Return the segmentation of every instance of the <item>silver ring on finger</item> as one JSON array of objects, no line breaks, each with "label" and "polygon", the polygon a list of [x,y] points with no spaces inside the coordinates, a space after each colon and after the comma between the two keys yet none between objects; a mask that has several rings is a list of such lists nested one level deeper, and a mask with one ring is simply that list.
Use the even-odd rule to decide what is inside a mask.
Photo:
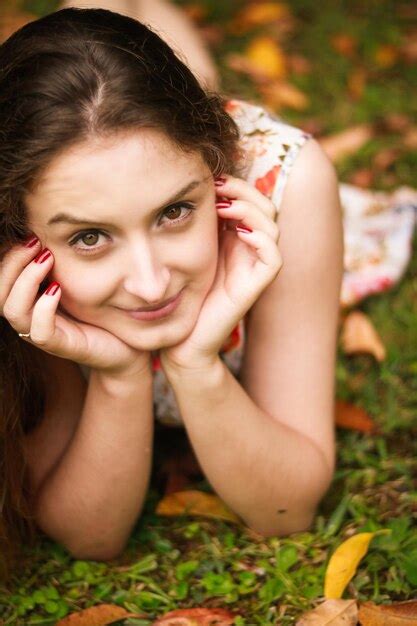
[{"label": "silver ring on finger", "polygon": [[30,333],[18,333],[18,336],[21,337],[30,338]]}]

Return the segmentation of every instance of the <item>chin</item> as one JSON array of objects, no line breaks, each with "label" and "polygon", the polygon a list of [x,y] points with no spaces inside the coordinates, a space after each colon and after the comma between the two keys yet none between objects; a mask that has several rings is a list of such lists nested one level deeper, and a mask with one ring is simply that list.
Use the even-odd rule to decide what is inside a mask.
[{"label": "chin", "polygon": [[[195,325],[194,320],[190,321],[179,320],[177,323],[169,325],[165,328],[156,328],[142,329],[137,333],[133,330],[127,334],[120,332],[120,326],[117,335],[117,336],[128,345],[133,348],[138,350],[149,351],[149,352],[171,347],[181,343],[190,335]],[[116,331],[109,330],[116,335]]]}]

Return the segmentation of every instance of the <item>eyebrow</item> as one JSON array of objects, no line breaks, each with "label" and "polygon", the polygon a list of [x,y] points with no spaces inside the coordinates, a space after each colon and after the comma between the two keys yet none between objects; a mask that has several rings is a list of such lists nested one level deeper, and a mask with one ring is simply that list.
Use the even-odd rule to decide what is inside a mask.
[{"label": "eyebrow", "polygon": [[[53,217],[47,222],[47,226],[54,224],[62,223],[75,224],[81,224],[114,226],[114,224],[102,222],[98,222],[79,217],[64,212],[60,212]],[[185,195],[193,190],[206,180],[206,178],[193,181],[182,188],[163,204],[163,206],[155,210],[155,212],[175,202]]]}]

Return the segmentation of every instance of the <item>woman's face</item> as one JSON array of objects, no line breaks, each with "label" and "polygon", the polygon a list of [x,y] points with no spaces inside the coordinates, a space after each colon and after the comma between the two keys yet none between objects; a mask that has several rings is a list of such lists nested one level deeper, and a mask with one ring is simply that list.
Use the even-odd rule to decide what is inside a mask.
[{"label": "woman's face", "polygon": [[[178,344],[188,336],[194,328],[201,307],[215,277],[218,254],[218,223],[215,207],[215,189],[211,172],[198,152],[185,154],[162,133],[152,129],[142,129],[136,132],[82,144],[58,156],[45,172],[35,190],[26,197],[29,227],[54,254],[54,265],[48,278],[61,284],[60,308],[79,320],[104,328],[134,348],[150,351]],[[151,321],[135,320],[124,310],[155,306],[182,291],[180,305],[168,317]]]}]

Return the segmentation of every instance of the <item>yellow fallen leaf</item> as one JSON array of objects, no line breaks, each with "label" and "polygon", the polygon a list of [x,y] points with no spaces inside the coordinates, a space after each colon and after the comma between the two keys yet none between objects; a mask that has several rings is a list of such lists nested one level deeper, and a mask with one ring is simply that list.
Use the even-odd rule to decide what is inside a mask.
[{"label": "yellow fallen leaf", "polygon": [[241,521],[222,501],[218,496],[195,490],[188,490],[186,491],[172,493],[162,498],[156,509],[157,515],[174,516],[184,514],[201,516],[229,521],[236,523],[241,523]]},{"label": "yellow fallen leaf", "polygon": [[249,61],[253,71],[268,79],[273,79],[284,78],[287,73],[287,65],[285,56],[279,44],[273,39],[267,36],[260,36],[253,39],[245,51],[245,58]]},{"label": "yellow fallen leaf", "polygon": [[365,353],[373,355],[379,363],[386,358],[386,349],[368,316],[359,311],[354,311],[347,315],[344,321],[341,336],[341,343],[345,354]]},{"label": "yellow fallen leaf", "polygon": [[324,597],[330,599],[340,599],[346,587],[355,574],[358,565],[360,561],[367,553],[370,542],[376,534],[391,532],[388,530],[373,532],[369,532],[359,533],[351,537],[339,545],[331,557],[328,564],[325,575],[324,588]]},{"label": "yellow fallen leaf", "polygon": [[128,617],[144,617],[144,615],[134,614],[119,606],[110,604],[102,604],[85,609],[67,616],[57,622],[55,626],[106,626],[112,623]]},{"label": "yellow fallen leaf", "polygon": [[358,607],[356,601],[351,599],[347,600],[335,599],[331,599],[324,602],[314,609],[305,613],[297,622],[295,626],[356,626],[358,619]]},{"label": "yellow fallen leaf", "polygon": [[367,602],[360,605],[359,614],[360,624],[363,626],[417,626],[417,600],[409,600],[411,601],[400,602],[387,605],[376,605],[371,602]]},{"label": "yellow fallen leaf", "polygon": [[344,157],[356,152],[373,137],[374,131],[371,125],[367,124],[360,124],[329,136],[320,138],[319,143],[328,155],[331,160],[336,161]]}]

